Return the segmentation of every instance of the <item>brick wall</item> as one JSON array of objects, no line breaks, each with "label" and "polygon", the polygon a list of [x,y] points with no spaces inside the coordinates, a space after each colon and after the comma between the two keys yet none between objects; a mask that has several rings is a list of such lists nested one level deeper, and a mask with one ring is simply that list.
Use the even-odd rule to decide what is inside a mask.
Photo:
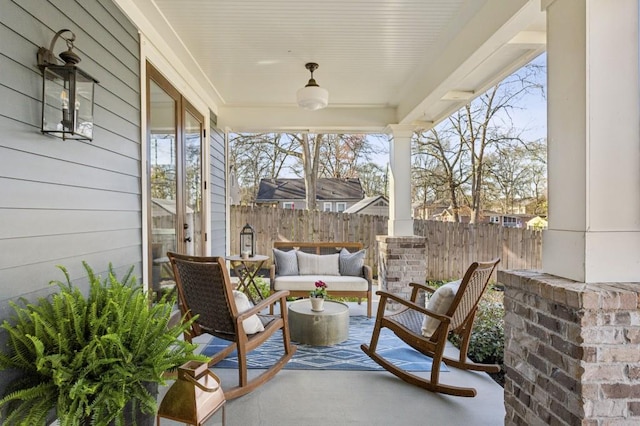
[{"label": "brick wall", "polygon": [[618,283],[584,284],[532,271],[499,271],[497,280],[505,285],[505,363],[506,369],[505,398],[506,412],[505,425],[532,425],[545,424],[568,425],[640,425],[640,340],[639,283]]},{"label": "brick wall", "polygon": [[[389,292],[405,299],[409,299],[411,292],[411,288],[407,283],[414,282],[424,283],[426,275],[426,263],[425,258],[426,242],[426,238],[416,236],[396,237],[386,236],[377,236],[379,259],[379,288]],[[389,305],[393,308],[393,303]]]}]

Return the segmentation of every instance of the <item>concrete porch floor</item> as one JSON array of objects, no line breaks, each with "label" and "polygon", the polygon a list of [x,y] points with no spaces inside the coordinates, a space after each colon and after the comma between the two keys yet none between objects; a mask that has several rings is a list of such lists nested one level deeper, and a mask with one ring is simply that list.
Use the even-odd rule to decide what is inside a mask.
[{"label": "concrete porch floor", "polygon": [[[449,367],[449,372],[441,373],[441,381],[448,384],[476,387],[478,394],[475,398],[462,398],[432,393],[406,383],[385,371],[337,371],[281,370],[274,378],[251,393],[226,403],[226,426],[255,426],[388,425],[406,425],[491,426],[504,424],[505,409],[503,389],[484,373],[462,371]],[[238,378],[236,370],[213,368],[214,373],[221,379],[223,384],[236,385]],[[366,315],[366,304],[349,303],[351,315]],[[221,410],[204,423],[208,426],[223,424]],[[160,425],[175,425],[180,424],[166,419],[161,419]],[[201,336],[203,344],[209,340],[210,336]],[[249,370],[249,374],[259,374],[260,370]],[[164,395],[165,388],[160,391],[159,399]],[[456,349],[452,346],[447,350],[456,353]]]}]

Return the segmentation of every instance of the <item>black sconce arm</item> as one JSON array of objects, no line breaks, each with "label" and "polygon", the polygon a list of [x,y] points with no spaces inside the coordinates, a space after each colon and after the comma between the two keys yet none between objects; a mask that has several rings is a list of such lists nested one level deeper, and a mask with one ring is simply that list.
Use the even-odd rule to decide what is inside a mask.
[{"label": "black sconce arm", "polygon": [[[59,65],[53,51],[58,38],[61,38],[66,41],[68,51],[62,52],[59,56],[65,61],[65,65],[70,64],[74,65],[80,62],[81,59],[72,50],[74,46],[73,43],[76,38],[75,34],[69,29],[62,29],[55,34],[50,44],[49,49],[42,47],[39,48],[37,56],[38,60],[38,66],[41,68],[51,65]],[[71,34],[71,36],[67,38],[62,35],[67,32]]]}]

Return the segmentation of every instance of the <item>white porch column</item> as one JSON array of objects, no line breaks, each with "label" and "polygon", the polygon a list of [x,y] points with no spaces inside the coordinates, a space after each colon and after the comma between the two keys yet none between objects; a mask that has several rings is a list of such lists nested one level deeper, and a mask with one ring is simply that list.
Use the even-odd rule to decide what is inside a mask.
[{"label": "white porch column", "polygon": [[389,125],[386,132],[390,134],[390,168],[389,191],[389,209],[388,232],[388,236],[413,236],[413,220],[411,216],[411,139],[415,130],[414,126],[408,125]]},{"label": "white porch column", "polygon": [[547,12],[548,62],[548,136],[549,230],[544,234],[543,253],[543,267],[545,272],[581,282],[593,283],[597,282],[638,281],[640,274],[640,133],[638,0],[542,0]]}]

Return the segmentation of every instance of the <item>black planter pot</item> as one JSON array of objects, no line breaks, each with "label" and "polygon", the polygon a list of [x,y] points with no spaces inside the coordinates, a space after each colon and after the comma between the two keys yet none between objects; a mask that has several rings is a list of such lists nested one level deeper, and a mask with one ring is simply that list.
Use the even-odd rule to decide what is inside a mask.
[{"label": "black planter pot", "polygon": [[[125,419],[125,425],[130,426],[130,425],[145,426],[154,426],[156,417],[155,413],[147,414],[140,412],[132,413],[132,407],[130,402],[124,407]],[[157,397],[158,393],[158,383],[148,383],[144,386],[151,394]],[[87,426],[91,425],[91,419],[86,419],[83,423]],[[115,426],[115,422],[111,422],[108,426]]]},{"label": "black planter pot", "polygon": [[[125,425],[150,426],[155,426],[155,413],[145,414],[140,412],[132,413],[131,405],[130,403],[125,406]],[[147,383],[145,386],[146,390],[148,391],[157,398],[158,392],[158,384],[154,382],[155,383]]]}]

